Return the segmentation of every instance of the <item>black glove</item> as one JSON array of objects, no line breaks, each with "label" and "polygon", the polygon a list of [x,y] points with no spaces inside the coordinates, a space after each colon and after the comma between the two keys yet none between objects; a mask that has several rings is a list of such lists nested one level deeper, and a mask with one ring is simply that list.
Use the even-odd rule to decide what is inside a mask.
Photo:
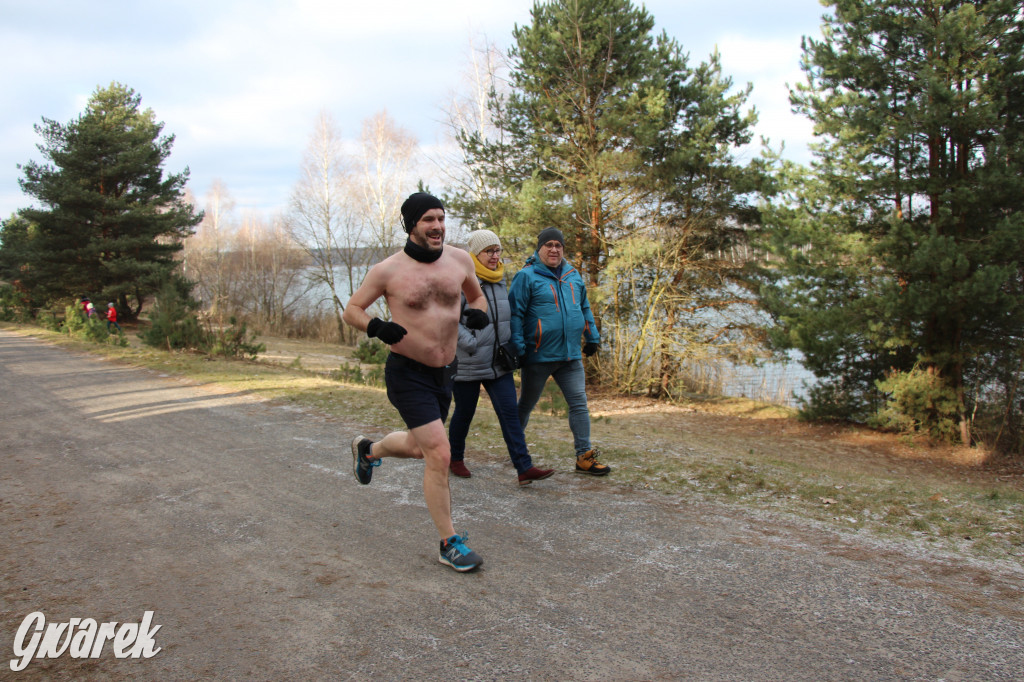
[{"label": "black glove", "polygon": [[599,344],[594,342],[588,342],[584,344],[582,351],[588,358],[598,352],[599,348]]},{"label": "black glove", "polygon": [[375,337],[384,343],[390,345],[397,343],[406,335],[407,331],[404,327],[394,322],[389,321],[385,322],[378,318],[374,318],[368,323],[366,331],[369,337]]},{"label": "black glove", "polygon": [[483,329],[491,322],[486,312],[472,307],[467,307],[465,314],[465,325],[468,329],[475,330]]}]

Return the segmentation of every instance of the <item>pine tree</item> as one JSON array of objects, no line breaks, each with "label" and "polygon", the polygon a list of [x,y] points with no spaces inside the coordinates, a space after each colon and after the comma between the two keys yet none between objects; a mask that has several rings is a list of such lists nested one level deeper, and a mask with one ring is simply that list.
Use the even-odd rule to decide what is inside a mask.
[{"label": "pine tree", "polygon": [[812,173],[796,191],[800,206],[777,213],[776,251],[783,259],[782,277],[766,298],[782,323],[780,338],[800,351],[823,380],[817,410],[861,419],[880,406],[879,381],[907,376],[916,369],[939,378],[938,391],[954,396],[955,415],[932,407],[919,417],[919,427],[930,430],[943,419],[953,419],[962,442],[972,441],[971,418],[982,396],[1013,367],[1019,367],[1024,325],[1021,267],[1024,262],[1024,108],[1024,15],[1017,0],[841,0],[826,19],[822,41],[805,40],[803,65],[809,82],[792,93],[794,106],[813,120],[821,137]]},{"label": "pine tree", "polygon": [[35,128],[44,140],[38,147],[49,163],[30,162],[21,167],[25,176],[20,182],[23,191],[37,200],[39,207],[21,209],[20,216],[34,226],[30,249],[21,250],[27,261],[20,264],[22,282],[37,302],[48,302],[87,294],[103,300],[117,300],[119,309],[129,317],[137,316],[144,304],[173,274],[182,240],[201,219],[183,197],[189,170],[164,176],[163,166],[171,152],[174,136],[160,136],[164,124],[156,122],[152,110],[140,108],[141,98],[131,88],[115,83],[106,88],[98,88],[88,101],[85,112],[67,125],[46,118]]},{"label": "pine tree", "polygon": [[[764,171],[758,164],[736,165],[731,153],[751,140],[755,113],[741,113],[750,87],[731,94],[732,81],[722,75],[717,55],[691,69],[679,43],[664,34],[654,35],[654,17],[628,0],[553,0],[534,4],[531,23],[514,29],[507,92],[493,91],[489,106],[494,132],[464,131],[459,138],[469,169],[481,179],[473,186],[491,189],[492,197],[458,196],[451,203],[457,213],[532,251],[536,234],[549,224],[559,226],[567,238],[567,255],[586,277],[599,325],[613,327],[605,337],[620,345],[615,380],[626,391],[650,383],[645,370],[661,361],[664,370],[655,382],[666,388],[677,371],[681,353],[711,339],[722,339],[719,331],[687,336],[682,325],[697,324],[698,311],[723,304],[723,281],[736,277],[739,269],[719,257],[742,233],[741,225],[758,220],[752,197]],[[657,334],[639,339],[635,334],[658,318]]]}]

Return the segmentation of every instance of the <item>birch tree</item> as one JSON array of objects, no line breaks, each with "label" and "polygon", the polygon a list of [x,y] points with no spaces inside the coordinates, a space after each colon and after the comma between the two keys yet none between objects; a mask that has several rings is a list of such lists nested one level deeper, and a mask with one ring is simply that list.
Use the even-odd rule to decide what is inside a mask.
[{"label": "birch tree", "polygon": [[400,206],[411,191],[411,178],[419,147],[414,135],[400,126],[384,110],[363,121],[356,160],[356,174],[353,179],[361,197],[358,206],[362,223],[366,229],[365,236],[373,251],[372,260],[380,260],[405,241],[405,234],[400,222]]},{"label": "birch tree", "polygon": [[[501,173],[502,164],[482,164],[468,151],[467,140],[476,139],[500,143],[503,138],[503,129],[495,124],[492,100],[508,95],[508,63],[500,48],[486,36],[470,37],[460,87],[452,92],[445,114],[448,137],[455,151],[446,156],[439,169],[447,179],[450,192],[446,205],[450,211],[466,219],[468,231],[481,228],[494,228],[499,225],[509,226],[505,216],[510,213],[509,199],[503,192],[508,183]],[[508,229],[503,229],[503,245],[509,256],[520,255],[525,258],[520,242],[526,243]]]},{"label": "birch tree", "polygon": [[234,279],[236,286],[232,299],[234,311],[243,313],[259,325],[276,332],[286,331],[288,319],[302,314],[306,296],[315,282],[307,274],[310,263],[308,252],[296,246],[281,217],[275,216],[268,221],[256,216],[245,217],[236,235],[233,253],[237,273]]},{"label": "birch tree", "polygon": [[317,119],[303,158],[300,178],[293,190],[285,224],[294,241],[308,256],[312,265],[310,279],[326,292],[337,324],[339,339],[351,338],[349,328],[341,321],[348,296],[361,279],[361,222],[356,211],[356,196],[351,188],[355,181],[352,161],[346,156],[342,137],[330,115],[323,111]]},{"label": "birch tree", "polygon": [[191,276],[197,284],[199,297],[207,307],[212,317],[222,325],[229,306],[229,291],[233,288],[226,262],[230,255],[230,248],[233,241],[235,200],[222,180],[216,178],[205,196],[204,216],[195,233],[186,243],[187,255]]}]

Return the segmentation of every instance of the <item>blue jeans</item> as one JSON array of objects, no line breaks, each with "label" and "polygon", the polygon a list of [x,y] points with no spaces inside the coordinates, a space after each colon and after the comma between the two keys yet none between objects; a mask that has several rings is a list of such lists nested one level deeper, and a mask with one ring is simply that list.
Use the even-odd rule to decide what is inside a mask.
[{"label": "blue jeans", "polygon": [[513,375],[510,373],[493,380],[455,381],[453,391],[455,407],[450,421],[449,434],[452,461],[463,461],[466,439],[479,399],[481,383],[485,388],[494,408],[510,458],[518,473],[523,473],[533,466],[518,417],[515,385]]},{"label": "blue jeans", "polygon": [[528,364],[523,367],[521,378],[522,386],[518,409],[519,420],[524,431],[528,423],[530,414],[539,400],[549,376],[553,377],[568,405],[569,426],[573,436],[575,453],[579,456],[592,448],[590,440],[590,419],[585,384],[585,374],[582,360],[576,360]]}]

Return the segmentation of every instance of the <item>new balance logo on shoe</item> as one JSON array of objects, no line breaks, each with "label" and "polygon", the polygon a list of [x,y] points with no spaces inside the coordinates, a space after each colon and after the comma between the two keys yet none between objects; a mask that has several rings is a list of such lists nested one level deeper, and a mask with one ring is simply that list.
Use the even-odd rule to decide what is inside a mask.
[{"label": "new balance logo on shoe", "polygon": [[477,553],[471,550],[464,544],[468,536],[460,536],[456,534],[440,542],[439,562],[448,566],[459,572],[467,572],[476,569],[484,562]]}]

